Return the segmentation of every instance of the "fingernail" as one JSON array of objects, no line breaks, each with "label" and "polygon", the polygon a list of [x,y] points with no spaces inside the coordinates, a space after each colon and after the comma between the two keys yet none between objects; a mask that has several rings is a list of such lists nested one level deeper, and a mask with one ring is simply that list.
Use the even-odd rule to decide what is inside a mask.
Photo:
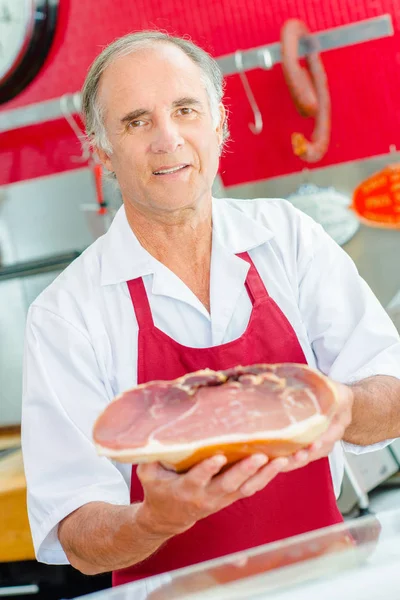
[{"label": "fingernail", "polygon": [[264,455],[255,455],[257,456],[253,456],[252,461],[253,465],[257,467],[260,467],[264,465],[268,462],[268,458]]},{"label": "fingernail", "polygon": [[283,469],[284,468],[288,465],[289,461],[286,457],[281,457],[283,458],[278,459],[279,461],[279,465],[278,463],[279,468]]},{"label": "fingernail", "polygon": [[213,460],[213,464],[217,467],[221,467],[226,464],[227,460],[227,458],[223,455],[216,455]]}]

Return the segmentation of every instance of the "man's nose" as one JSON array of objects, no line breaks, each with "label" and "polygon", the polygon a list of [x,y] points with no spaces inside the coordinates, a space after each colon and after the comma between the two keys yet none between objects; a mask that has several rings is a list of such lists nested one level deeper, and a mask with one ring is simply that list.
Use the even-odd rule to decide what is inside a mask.
[{"label": "man's nose", "polygon": [[153,130],[154,137],[151,143],[151,150],[155,153],[173,153],[181,146],[183,146],[184,142],[177,125],[170,120],[164,120],[158,124]]}]

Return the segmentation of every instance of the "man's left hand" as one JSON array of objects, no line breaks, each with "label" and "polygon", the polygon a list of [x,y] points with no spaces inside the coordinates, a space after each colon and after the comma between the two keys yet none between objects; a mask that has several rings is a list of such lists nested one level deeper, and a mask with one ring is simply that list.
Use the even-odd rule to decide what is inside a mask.
[{"label": "man's left hand", "polygon": [[326,432],[315,442],[307,448],[300,450],[288,458],[288,463],[284,471],[291,471],[304,466],[314,461],[329,455],[337,441],[343,439],[345,431],[351,422],[354,397],[351,387],[331,381],[331,383],[335,386],[338,400],[338,405],[334,416]]}]

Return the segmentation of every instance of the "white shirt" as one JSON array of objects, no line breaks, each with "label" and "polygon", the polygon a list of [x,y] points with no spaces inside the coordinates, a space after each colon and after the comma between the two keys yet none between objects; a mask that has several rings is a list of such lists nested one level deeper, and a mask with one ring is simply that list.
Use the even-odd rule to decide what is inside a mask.
[{"label": "white shirt", "polygon": [[[137,384],[137,324],[126,281],[139,276],[143,277],[156,326],[183,345],[194,347],[208,347],[226,343],[242,335],[250,318],[251,304],[244,285],[249,265],[234,254],[248,251],[267,289],[293,327],[310,366],[317,368],[335,380],[348,383],[376,374],[400,376],[400,340],[395,327],[367,285],[359,276],[352,260],[315,222],[283,200],[271,199],[239,200],[213,199],[213,235],[210,286],[211,314],[178,277],[144,250],[130,229],[123,207],[119,210],[108,232],[97,240],[38,297],[29,310],[26,332],[22,426],[22,440],[28,491],[28,510],[37,560],[50,563],[68,563],[57,537],[58,523],[71,512],[90,501],[101,501],[128,505],[131,466],[118,464],[97,455],[92,442],[92,426],[99,414],[116,395]],[[330,459],[335,491],[339,492],[343,471],[343,449],[338,443]],[[383,447],[383,443],[365,448],[347,445],[347,449],[357,453]]]}]

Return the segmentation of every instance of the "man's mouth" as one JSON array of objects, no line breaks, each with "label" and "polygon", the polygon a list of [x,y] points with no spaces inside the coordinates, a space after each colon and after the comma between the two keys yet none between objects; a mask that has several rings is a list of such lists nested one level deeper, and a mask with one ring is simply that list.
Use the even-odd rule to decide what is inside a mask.
[{"label": "man's mouth", "polygon": [[153,172],[154,175],[164,175],[174,173],[186,168],[190,166],[187,164],[182,164],[172,167],[162,167],[159,169]]}]

